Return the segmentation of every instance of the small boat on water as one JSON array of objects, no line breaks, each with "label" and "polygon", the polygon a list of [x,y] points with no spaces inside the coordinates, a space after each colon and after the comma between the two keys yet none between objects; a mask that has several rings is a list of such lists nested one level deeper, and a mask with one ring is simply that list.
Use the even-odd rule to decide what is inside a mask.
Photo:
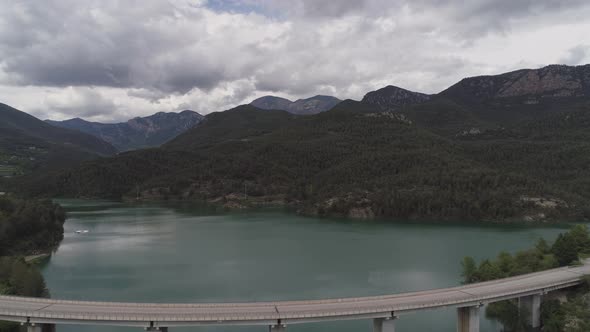
[{"label": "small boat on water", "polygon": [[80,234],[84,234],[89,233],[89,230],[76,230],[75,233]]}]

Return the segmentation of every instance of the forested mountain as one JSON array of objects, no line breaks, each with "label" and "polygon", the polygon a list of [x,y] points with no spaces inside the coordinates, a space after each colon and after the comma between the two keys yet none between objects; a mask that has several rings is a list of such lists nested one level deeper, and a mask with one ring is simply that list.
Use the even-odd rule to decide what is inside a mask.
[{"label": "forested mountain", "polygon": [[89,122],[79,118],[62,121],[45,120],[48,123],[55,126],[77,130],[92,135],[112,144],[120,151],[127,151],[142,148],[158,146],[170,140],[199,123],[204,117],[194,111],[186,110],[179,113],[171,113],[160,112],[147,117],[137,117],[123,123],[106,123]]},{"label": "forested mountain", "polygon": [[[590,162],[590,110],[585,95],[579,94],[570,102],[564,102],[559,109],[546,107],[554,104],[554,98],[570,101],[571,96],[543,98],[536,104],[526,104],[528,114],[514,112],[515,104],[495,104],[487,99],[472,107],[472,100],[450,91],[392,110],[384,111],[380,104],[344,100],[328,111],[311,116],[294,116],[285,112],[262,110],[250,105],[208,115],[202,123],[160,148],[126,153],[115,157],[90,162],[23,188],[36,195],[53,195],[118,198],[203,200],[232,207],[266,204],[289,205],[307,214],[424,219],[508,220],[544,221],[566,218],[590,218],[590,170],[587,166]],[[506,117],[488,116],[502,111]],[[398,91],[387,88],[381,92]]]},{"label": "forested mountain", "polygon": [[374,106],[383,111],[396,111],[408,106],[419,104],[427,101],[431,98],[429,95],[411,91],[391,85],[368,93],[363,98],[361,102]]},{"label": "forested mountain", "polygon": [[93,136],[73,130],[54,127],[32,116],[4,104],[0,104],[0,176],[9,176],[18,175],[36,170],[48,171],[71,166],[81,161],[103,156],[115,155],[116,149],[111,145]]},{"label": "forested mountain", "polygon": [[261,109],[272,110],[281,110],[298,115],[311,115],[327,111],[333,107],[341,101],[337,98],[330,96],[318,95],[316,96],[304,99],[299,99],[293,102],[287,99],[273,96],[266,96],[256,99],[249,104]]},{"label": "forested mountain", "polygon": [[481,76],[466,78],[438,94],[426,95],[391,86],[367,93],[361,102],[379,107],[383,111],[399,112],[419,124],[446,136],[457,136],[485,132],[541,119],[548,116],[587,107],[590,101],[590,65],[576,66],[552,65],[538,69],[526,69],[498,75]]},{"label": "forested mountain", "polygon": [[269,110],[265,112],[260,112],[260,109],[250,105],[244,105],[222,112],[210,113],[201,123],[192,129],[180,135],[165,145],[167,148],[185,150],[194,150],[200,147],[219,143],[237,141],[247,141],[252,138],[267,134],[277,128],[285,125],[295,118],[295,116],[284,111],[276,110]]}]

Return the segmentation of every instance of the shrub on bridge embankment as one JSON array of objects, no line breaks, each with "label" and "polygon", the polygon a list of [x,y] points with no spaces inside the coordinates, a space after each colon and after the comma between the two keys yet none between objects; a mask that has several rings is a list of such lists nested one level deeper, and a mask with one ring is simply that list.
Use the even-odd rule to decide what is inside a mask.
[{"label": "shrub on bridge embankment", "polygon": [[[486,259],[477,264],[472,257],[466,257],[461,261],[463,282],[468,283],[480,282],[525,274],[577,263],[579,259],[590,252],[590,234],[586,225],[576,225],[566,233],[560,234],[551,246],[544,239],[540,239],[534,248],[517,252],[513,254],[502,252],[494,259]],[[587,283],[574,291],[567,302],[563,303],[554,300],[542,302],[544,332],[575,331],[590,331],[590,307],[589,278]],[[521,312],[515,300],[509,300],[489,304],[486,309],[486,317],[500,321],[507,332],[526,331],[526,321],[521,317],[526,317],[526,313]]]},{"label": "shrub on bridge embankment", "polygon": [[564,331],[571,332],[585,332],[590,331],[590,276],[585,276],[585,282],[576,289],[568,292],[567,301],[563,302],[556,299],[547,300],[542,303],[541,312],[541,318],[543,322],[543,332],[560,332]]},{"label": "shrub on bridge embankment", "polygon": [[49,293],[44,281],[43,277],[40,272],[36,267],[25,262],[23,258],[4,257],[0,257],[0,295],[14,295],[34,297],[48,297]]}]

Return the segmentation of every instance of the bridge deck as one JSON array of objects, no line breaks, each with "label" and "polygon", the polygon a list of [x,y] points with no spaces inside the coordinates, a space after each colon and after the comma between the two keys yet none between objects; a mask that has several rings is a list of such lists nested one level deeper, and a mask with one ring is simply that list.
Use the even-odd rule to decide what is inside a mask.
[{"label": "bridge deck", "polygon": [[394,311],[396,315],[414,311],[432,309],[449,306],[458,307],[475,305],[540,293],[562,288],[570,287],[579,283],[584,275],[590,274],[590,264],[578,267],[556,269],[504,279],[449,288],[380,296],[318,300],[243,303],[210,303],[176,304],[103,302],[76,301],[0,296],[0,320],[41,323],[145,326],[151,323],[162,326],[174,326],[212,324],[267,325],[276,324],[279,320],[285,324],[330,320],[390,317]]}]

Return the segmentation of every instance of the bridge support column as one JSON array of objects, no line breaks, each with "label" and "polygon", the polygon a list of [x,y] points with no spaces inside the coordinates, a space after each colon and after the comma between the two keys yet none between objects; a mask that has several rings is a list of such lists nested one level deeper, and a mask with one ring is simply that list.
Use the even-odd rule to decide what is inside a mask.
[{"label": "bridge support column", "polygon": [[270,325],[269,328],[269,332],[285,332],[286,330],[286,325],[284,324],[279,323],[275,325]]},{"label": "bridge support column", "polygon": [[458,317],[457,324],[457,332],[479,332],[480,320],[480,306],[472,306],[470,307],[459,307],[457,310]]},{"label": "bridge support column", "polygon": [[395,317],[389,317],[385,318],[377,318],[373,319],[373,332],[395,332]]},{"label": "bridge support column", "polygon": [[535,328],[540,328],[541,324],[540,315],[541,295],[536,294],[534,295],[526,296],[518,298],[518,303],[521,314],[526,315],[525,320],[530,327]]},{"label": "bridge support column", "polygon": [[55,332],[56,330],[55,325],[53,324],[46,324],[26,323],[28,324],[24,324],[27,328],[27,332]]}]

